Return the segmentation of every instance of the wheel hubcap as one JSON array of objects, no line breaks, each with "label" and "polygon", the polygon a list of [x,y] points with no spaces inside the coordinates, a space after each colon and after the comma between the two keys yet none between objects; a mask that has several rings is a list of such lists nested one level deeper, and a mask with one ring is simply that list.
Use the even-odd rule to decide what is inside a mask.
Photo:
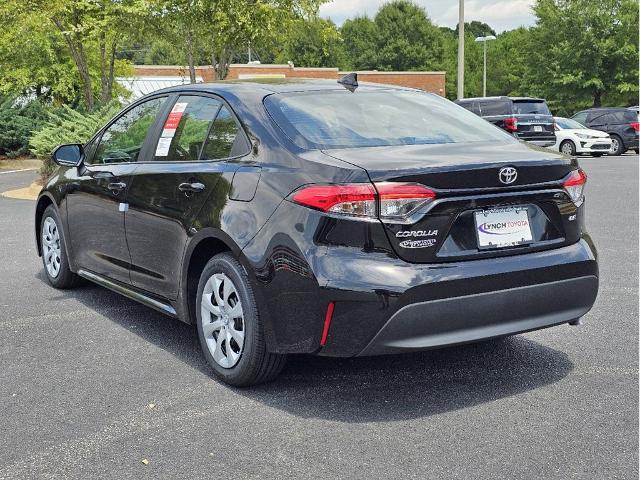
[{"label": "wheel hubcap", "polygon": [[60,237],[58,228],[54,219],[48,216],[43,223],[42,234],[42,248],[45,266],[49,275],[53,278],[57,277],[60,271],[61,261]]},{"label": "wheel hubcap", "polygon": [[613,138],[612,141],[612,146],[611,150],[614,152],[616,152],[617,151],[619,147],[619,143],[618,143],[617,139]]},{"label": "wheel hubcap", "polygon": [[243,308],[236,287],[230,279],[223,273],[217,273],[210,277],[204,287],[201,303],[201,313],[203,333],[208,348],[215,361],[223,368],[231,368],[237,364],[243,351],[245,334]]},{"label": "wheel hubcap", "polygon": [[568,144],[564,144],[562,147],[562,152],[566,154],[570,154],[572,153],[572,149],[570,145]]}]

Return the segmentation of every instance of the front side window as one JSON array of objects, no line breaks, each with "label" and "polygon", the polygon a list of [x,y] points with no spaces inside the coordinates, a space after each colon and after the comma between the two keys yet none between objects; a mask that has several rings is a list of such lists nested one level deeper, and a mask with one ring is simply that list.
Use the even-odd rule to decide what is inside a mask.
[{"label": "front side window", "polygon": [[572,119],[582,124],[585,124],[587,119],[587,113],[585,112],[580,112],[578,113],[572,117]]},{"label": "front side window", "polygon": [[128,111],[119,118],[104,131],[96,148],[90,164],[107,164],[136,162],[141,150],[148,132],[165,100],[164,97],[150,100],[140,104]]},{"label": "front side window", "polygon": [[322,91],[269,95],[264,101],[266,108],[279,127],[300,147],[316,149],[400,145],[435,144],[497,141],[504,142],[515,142],[512,137],[474,114],[437,95],[419,92],[380,89],[350,92],[346,91]]}]

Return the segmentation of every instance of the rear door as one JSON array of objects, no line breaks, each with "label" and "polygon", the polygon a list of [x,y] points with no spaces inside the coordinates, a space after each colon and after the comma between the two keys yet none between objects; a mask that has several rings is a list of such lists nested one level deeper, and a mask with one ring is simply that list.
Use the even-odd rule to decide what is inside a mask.
[{"label": "rear door", "polygon": [[[188,94],[172,98],[173,104],[165,121],[160,123],[154,138],[151,160],[141,164],[134,174],[127,197],[128,207],[125,224],[131,259],[131,278],[134,286],[168,299],[175,299],[180,282],[183,253],[194,219],[206,201],[218,204],[208,210],[219,211],[228,199],[230,180],[239,165],[236,160],[250,151],[248,141],[230,108],[221,98],[215,96]],[[211,223],[219,223],[220,219],[212,218]]]},{"label": "rear door", "polygon": [[522,100],[513,100],[513,112],[514,116],[517,120],[517,137],[525,141],[542,142],[547,141],[555,144],[555,132],[553,122],[553,118],[544,100],[532,99],[524,99]]},{"label": "rear door", "polygon": [[123,113],[102,131],[87,148],[87,158],[78,178],[70,188],[67,194],[67,211],[72,253],[78,265],[82,268],[124,283],[130,283],[129,272],[130,258],[127,246],[124,225],[124,201],[131,177],[138,165],[138,161],[144,160],[148,150],[148,133],[162,107],[167,97],[159,96],[134,105]]}]

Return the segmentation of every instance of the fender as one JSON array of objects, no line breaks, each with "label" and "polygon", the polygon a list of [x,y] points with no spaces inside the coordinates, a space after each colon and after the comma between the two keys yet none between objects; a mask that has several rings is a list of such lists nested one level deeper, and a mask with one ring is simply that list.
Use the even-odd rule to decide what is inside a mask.
[{"label": "fender", "polygon": [[71,250],[69,232],[67,226],[67,214],[65,206],[63,205],[62,198],[58,199],[48,190],[43,189],[40,193],[36,201],[36,206],[34,220],[36,250],[39,257],[43,256],[42,255],[40,237],[40,221],[41,217],[38,212],[40,206],[44,197],[48,198],[55,207],[61,220],[63,233],[63,240],[67,254],[69,266],[71,271],[76,272],[76,269],[74,265],[74,258]]},{"label": "fender", "polygon": [[194,251],[203,241],[210,239],[214,239],[219,241],[225,245],[239,262],[245,270],[249,279],[260,313],[263,326],[265,330],[265,336],[268,348],[275,347],[275,337],[269,312],[262,295],[262,289],[260,289],[256,278],[254,268],[235,241],[226,233],[218,228],[210,227],[206,227],[193,234],[185,248],[182,265],[179,293],[178,298],[174,305],[180,319],[186,323],[192,324],[195,317],[194,306],[189,304],[188,287],[187,282],[189,266],[191,262]]}]

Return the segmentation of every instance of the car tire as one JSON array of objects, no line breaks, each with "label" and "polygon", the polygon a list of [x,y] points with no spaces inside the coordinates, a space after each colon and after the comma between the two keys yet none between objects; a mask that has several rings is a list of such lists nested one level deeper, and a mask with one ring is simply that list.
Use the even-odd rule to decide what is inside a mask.
[{"label": "car tire", "polygon": [[199,281],[196,302],[197,332],[204,356],[218,378],[228,384],[241,387],[253,385],[270,381],[277,377],[284,367],[287,356],[272,353],[267,350],[264,332],[255,298],[246,271],[238,261],[229,253],[222,253],[211,258],[202,271]]},{"label": "car tire", "polygon": [[562,153],[567,155],[574,156],[576,153],[576,147],[572,140],[565,140],[560,144],[559,151]]},{"label": "car tire", "polygon": [[593,157],[597,157],[595,158],[600,157],[604,155],[601,153],[592,153],[591,156]]},{"label": "car tire", "polygon": [[62,226],[57,210],[53,205],[49,205],[43,213],[40,224],[40,238],[41,248],[44,270],[48,281],[54,288],[61,289],[67,289],[76,286],[79,282],[80,278],[70,270]]},{"label": "car tire", "polygon": [[640,154],[640,149],[636,149],[634,150],[636,154]]},{"label": "car tire", "polygon": [[611,138],[612,144],[611,155],[616,156],[623,155],[626,151],[624,144],[622,140],[618,135],[612,133]]}]

